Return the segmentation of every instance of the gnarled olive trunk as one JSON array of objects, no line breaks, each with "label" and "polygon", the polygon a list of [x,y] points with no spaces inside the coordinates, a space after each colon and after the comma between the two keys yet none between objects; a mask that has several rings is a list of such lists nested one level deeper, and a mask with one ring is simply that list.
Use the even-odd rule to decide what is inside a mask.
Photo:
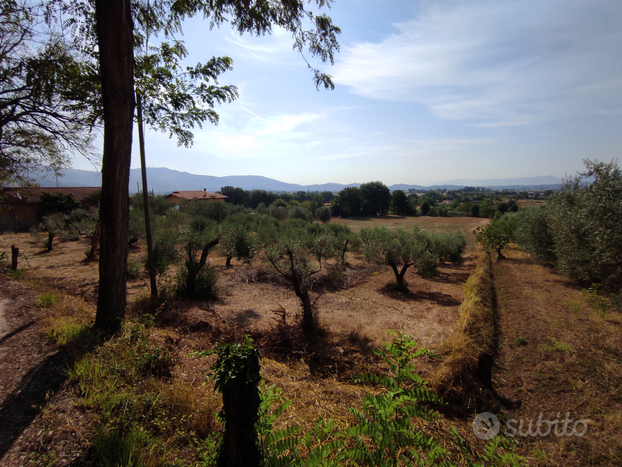
[{"label": "gnarled olive trunk", "polygon": [[393,263],[389,263],[396,277],[397,284],[399,285],[403,285],[404,283],[404,278],[407,271],[410,266],[412,266],[412,263],[406,263],[402,266],[401,270],[399,270],[397,264]]}]

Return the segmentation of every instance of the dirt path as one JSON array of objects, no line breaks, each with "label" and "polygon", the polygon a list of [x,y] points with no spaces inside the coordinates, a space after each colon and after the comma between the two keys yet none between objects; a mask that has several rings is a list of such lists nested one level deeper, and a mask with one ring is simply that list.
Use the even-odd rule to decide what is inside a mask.
[{"label": "dirt path", "polygon": [[48,340],[36,319],[37,295],[27,287],[19,283],[4,278],[0,278],[0,454],[0,464],[4,467],[30,465],[25,460],[44,447],[45,432],[41,416],[43,409],[62,386],[66,379],[63,369],[64,357],[57,347]]},{"label": "dirt path", "polygon": [[[622,315],[612,310],[604,319],[589,307],[583,296],[581,286],[547,268],[534,264],[524,252],[511,249],[506,252],[507,259],[495,262],[494,273],[498,302],[500,340],[494,383],[495,389],[509,400],[521,402],[520,407],[502,413],[502,424],[511,419],[516,420],[512,425],[517,429],[523,419],[523,434],[528,432],[529,420],[533,422],[531,433],[536,434],[536,425],[540,416],[545,421],[560,421],[547,436],[516,436],[516,441],[522,454],[528,457],[531,465],[553,466],[578,465],[622,465],[622,419],[619,414],[622,400]],[[584,423],[588,430],[581,436],[556,436],[554,432],[562,433],[566,415],[572,422],[567,422],[567,434],[575,427],[578,433],[583,431]],[[540,434],[547,431],[547,424],[542,424]]]},{"label": "dirt path", "polygon": [[0,341],[2,341],[5,335],[9,333],[10,331],[8,325],[8,324],[4,315],[5,313],[5,307],[8,302],[7,300],[1,299],[0,300]]}]

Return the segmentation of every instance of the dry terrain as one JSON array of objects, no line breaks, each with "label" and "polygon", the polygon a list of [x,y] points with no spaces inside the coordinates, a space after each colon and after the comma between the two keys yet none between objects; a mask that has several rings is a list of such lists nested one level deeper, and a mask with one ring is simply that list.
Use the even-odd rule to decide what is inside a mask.
[{"label": "dry terrain", "polygon": [[[410,272],[406,275],[410,293],[398,293],[385,285],[395,279],[389,269],[365,264],[360,257],[350,256],[351,272],[342,288],[332,285],[327,273],[320,274],[313,293],[326,334],[311,342],[298,341],[278,330],[277,323],[283,321],[293,330],[299,305],[293,291],[270,273],[259,260],[250,267],[234,263],[231,269],[224,268],[224,259],[212,252],[211,263],[218,269],[223,292],[219,300],[207,302],[176,301],[161,308],[152,338],[176,357],[171,385],[184,385],[201,391],[216,411],[218,400],[205,377],[213,358],[195,359],[190,352],[214,347],[218,341],[240,338],[244,333],[251,333],[264,356],[262,363],[265,381],[283,388],[285,398],[294,401],[279,423],[310,427],[318,416],[349,422],[348,407],[359,405],[365,389],[351,382],[353,372],[380,367],[371,350],[388,339],[387,330],[404,330],[425,346],[442,352],[444,340],[456,332],[455,324],[463,297],[462,288],[472,268],[475,247],[471,229],[487,220],[468,218],[386,218],[337,220],[357,231],[364,226],[379,225],[411,227],[415,225],[438,231],[459,229],[466,233],[469,242],[464,265],[442,267],[435,278],[423,279]],[[493,380],[495,390],[507,404],[498,414],[503,422],[509,419],[537,419],[539,412],[552,419],[558,412],[589,420],[589,429],[584,437],[517,437],[515,446],[531,465],[621,465],[622,347],[620,328],[622,320],[616,311],[600,317],[587,305],[581,286],[535,264],[520,250],[510,249],[507,260],[495,262],[494,270],[498,307],[498,351]],[[89,465],[88,447],[93,434],[89,425],[94,415],[80,405],[76,391],[63,375],[63,354],[45,335],[46,312],[38,300],[46,292],[78,297],[92,317],[97,293],[97,264],[84,261],[88,240],[59,243],[52,252],[45,253],[29,234],[7,234],[0,236],[0,251],[8,252],[12,243],[20,248],[24,278],[15,282],[4,275],[0,282],[0,299],[4,309],[0,323],[0,461],[1,466],[38,465]],[[473,450],[483,446],[470,429],[473,415],[450,410],[440,421],[420,427],[439,436],[453,424]],[[129,303],[143,303],[147,293],[147,277],[128,281]],[[443,358],[422,360],[418,369],[424,378],[432,380]],[[131,257],[142,258],[145,253],[140,246],[130,252]]]}]

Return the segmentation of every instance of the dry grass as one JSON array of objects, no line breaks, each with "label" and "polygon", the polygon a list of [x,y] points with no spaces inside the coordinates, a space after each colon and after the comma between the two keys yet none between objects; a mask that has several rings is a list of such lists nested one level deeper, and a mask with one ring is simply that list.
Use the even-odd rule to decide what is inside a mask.
[{"label": "dry grass", "polygon": [[622,403],[622,315],[612,312],[604,319],[591,309],[583,296],[581,286],[547,268],[534,264],[526,253],[511,247],[506,254],[507,260],[494,263],[495,282],[499,306],[499,326],[501,330],[497,363],[493,380],[495,389],[506,398],[520,403],[519,407],[505,408],[500,412],[503,418],[534,420],[542,413],[544,419],[555,420],[559,412],[562,421],[567,412],[573,420],[582,419],[588,420],[588,431],[585,436],[568,438],[552,436],[519,438],[521,452],[533,460],[531,464],[541,466],[583,465],[622,465],[622,419],[619,414]]},{"label": "dry grass", "polygon": [[358,232],[365,227],[384,226],[388,228],[398,228],[410,229],[416,226],[432,232],[448,232],[458,230],[464,233],[467,239],[467,246],[466,250],[467,254],[474,254],[476,250],[476,246],[475,237],[472,232],[476,227],[489,223],[489,219],[466,217],[430,217],[426,216],[414,217],[404,217],[392,215],[373,217],[354,217],[345,219],[337,218],[333,218],[331,222],[348,225],[353,231]]},{"label": "dry grass", "polygon": [[491,398],[490,373],[493,355],[496,351],[495,307],[490,254],[480,250],[477,256],[475,268],[464,286],[464,299],[460,308],[460,315],[457,321],[457,332],[444,341],[442,353],[446,356],[434,380],[434,387],[446,400],[450,401],[467,413],[490,403]]},{"label": "dry grass", "polygon": [[[413,336],[421,345],[444,352],[438,360],[421,360],[418,370],[426,380],[449,381],[451,391],[465,391],[473,381],[453,377],[463,368],[477,368],[480,355],[496,347],[489,344],[498,338],[497,366],[493,374],[493,389],[508,400],[522,402],[520,407],[489,406],[503,418],[536,418],[539,411],[549,415],[568,410],[591,421],[589,435],[579,439],[519,439],[518,448],[537,465],[615,465],[622,451],[620,406],[622,402],[622,343],[620,336],[621,317],[611,312],[604,320],[588,307],[578,286],[531,262],[522,252],[509,248],[508,259],[492,265],[499,304],[499,336],[490,336],[488,299],[486,277],[490,277],[485,261],[479,255],[459,267],[441,267],[439,276],[425,280],[411,273],[407,276],[409,293],[390,292],[384,286],[394,278],[390,269],[366,266],[360,257],[348,256],[352,275],[346,288],[331,287],[328,275],[319,279],[313,292],[325,333],[314,340],[303,339],[296,321],[300,306],[290,287],[267,274],[259,262],[248,268],[237,264],[226,270],[223,258],[213,257],[209,260],[219,271],[221,283],[230,291],[214,302],[172,302],[161,308],[156,327],[149,330],[150,343],[169,354],[173,362],[168,379],[141,388],[158,396],[163,420],[175,419],[203,435],[217,429],[210,415],[219,409],[219,397],[206,379],[213,357],[195,358],[191,353],[252,335],[263,353],[262,367],[265,383],[283,388],[283,396],[293,402],[277,423],[279,427],[295,424],[307,431],[318,417],[337,419],[344,428],[353,422],[347,408],[359,407],[364,393],[374,389],[351,383],[352,374],[361,371],[386,371],[371,351],[387,340],[386,330],[399,329]],[[87,241],[59,243],[53,252],[43,254],[29,235],[0,235],[0,249],[5,250],[14,242],[28,255],[19,261],[38,298],[45,292],[59,297],[52,305],[40,308],[39,316],[57,339],[74,320],[80,328],[92,321],[96,293],[97,263],[83,263]],[[51,398],[44,418],[32,424],[34,432],[56,426],[37,452],[50,452],[72,436],[83,436],[82,448],[93,435],[86,424],[94,417],[79,413],[70,390]],[[432,230],[460,229],[466,233],[487,220],[470,218],[387,218],[338,220],[356,230],[368,225],[419,226]],[[482,446],[472,433],[471,423],[475,402],[462,408],[469,415],[421,425],[421,430],[442,437],[442,443],[449,445],[448,428],[454,424],[471,448]],[[139,310],[151,310],[146,298],[147,280],[142,278],[128,282],[128,296],[139,318]],[[172,432],[165,442],[168,454],[193,464],[197,459]],[[68,423],[84,423],[74,431]],[[139,247],[132,255],[143,254]]]},{"label": "dry grass", "polygon": [[538,207],[543,206],[548,202],[545,200],[537,200],[527,199],[523,199],[516,202],[519,207],[519,208],[528,207]]}]

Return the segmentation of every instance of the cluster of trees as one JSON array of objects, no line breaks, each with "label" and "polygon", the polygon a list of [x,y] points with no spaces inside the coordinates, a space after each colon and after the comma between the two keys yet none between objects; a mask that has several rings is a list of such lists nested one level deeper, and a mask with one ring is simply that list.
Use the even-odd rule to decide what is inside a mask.
[{"label": "cluster of trees", "polygon": [[[181,66],[187,54],[184,43],[174,36],[182,32],[182,20],[201,14],[211,27],[227,23],[239,32],[260,35],[271,32],[273,27],[283,28],[292,35],[295,50],[301,54],[312,72],[316,87],[334,88],[332,78],[311,65],[304,53],[332,64],[340,31],[327,15],[312,10],[313,5],[301,1],[247,2],[225,0],[214,2],[188,2],[100,0],[93,2],[63,1],[23,2],[0,0],[0,177],[3,181],[28,179],[28,174],[43,166],[57,172],[69,163],[69,152],[80,152],[91,157],[92,128],[104,124],[104,143],[102,165],[100,283],[96,327],[113,332],[120,328],[126,303],[127,250],[118,247],[128,242],[128,186],[134,120],[138,121],[141,158],[144,162],[142,125],[146,124],[175,136],[180,144],[188,146],[192,143],[192,128],[206,121],[214,123],[219,119],[213,106],[238,98],[236,86],[220,86],[217,81],[219,75],[232,68],[230,57],[214,57],[193,67]],[[316,0],[317,10],[330,4],[325,0]]]},{"label": "cluster of trees", "polygon": [[545,205],[497,215],[489,225],[480,227],[474,231],[478,242],[497,251],[499,260],[503,258],[502,251],[509,243],[515,242],[532,256],[536,262],[552,267],[574,279],[590,284],[611,297],[614,308],[622,309],[622,173],[616,162],[607,163],[585,159],[586,171],[565,179],[561,190],[550,195]]},{"label": "cluster of trees", "polygon": [[515,236],[517,243],[537,261],[553,267],[575,279],[598,285],[606,292],[612,295],[620,307],[622,299],[622,173],[616,162],[609,163],[585,160],[586,171],[564,181],[562,190],[551,195],[546,205],[539,208],[524,209],[517,213]]},{"label": "cluster of trees", "polygon": [[[323,271],[337,286],[345,286],[348,273],[347,252],[361,253],[369,263],[389,265],[395,274],[397,284],[402,288],[406,288],[405,273],[412,267],[417,274],[426,275],[434,274],[439,264],[446,262],[459,263],[467,243],[463,233],[435,234],[415,229],[411,230],[378,228],[364,229],[358,235],[345,225],[313,222],[311,217],[282,219],[268,212],[263,214],[233,203],[207,203],[196,200],[178,211],[154,198],[152,205],[154,252],[157,275],[164,275],[172,265],[178,265],[174,288],[177,296],[198,299],[211,299],[218,295],[217,272],[209,263],[208,257],[213,251],[226,258],[226,267],[231,267],[233,260],[246,264],[258,259],[289,284],[300,301],[302,312],[301,326],[305,333],[313,333],[317,326],[317,313],[311,294],[315,276]],[[141,204],[135,201],[136,209],[132,209],[130,230],[137,238],[144,235]]]},{"label": "cluster of trees", "polygon": [[[519,209],[516,201],[512,199],[504,203],[498,194],[480,192],[473,194],[460,191],[443,192],[430,190],[422,196],[398,190],[392,191],[380,181],[363,183],[358,187],[346,187],[336,194],[326,191],[319,193],[300,192],[293,194],[279,194],[258,190],[246,191],[240,188],[228,186],[221,188],[220,193],[229,197],[229,203],[254,209],[263,214],[269,214],[280,219],[310,217],[306,212],[296,208],[306,209],[313,218],[326,221],[332,216],[345,218],[357,216],[375,216],[390,213],[402,216],[466,216],[492,218],[498,213],[515,212]],[[448,205],[445,201],[452,201]]]},{"label": "cluster of trees", "polygon": [[76,240],[82,235],[89,235],[93,230],[97,220],[97,210],[100,192],[97,191],[85,198],[82,203],[76,200],[71,193],[66,195],[60,193],[44,192],[40,198],[40,208],[44,214],[42,221],[39,225],[31,229],[31,234],[37,237],[43,233],[47,234],[45,245],[46,251],[52,251],[54,240],[58,235],[62,235],[65,240]]}]

